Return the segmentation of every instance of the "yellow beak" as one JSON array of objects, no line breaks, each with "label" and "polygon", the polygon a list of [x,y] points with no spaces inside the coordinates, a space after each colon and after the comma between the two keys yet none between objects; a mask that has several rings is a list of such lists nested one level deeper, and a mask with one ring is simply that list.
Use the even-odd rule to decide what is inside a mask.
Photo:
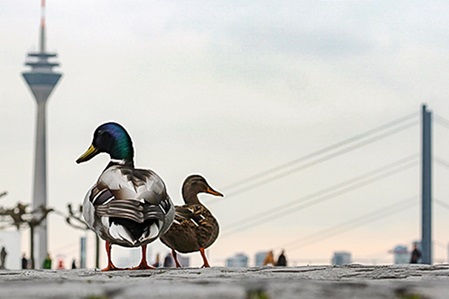
[{"label": "yellow beak", "polygon": [[82,162],[88,161],[89,160],[95,156],[99,153],[98,149],[97,149],[92,145],[90,145],[90,146],[85,153],[82,154],[76,161],[78,164]]}]

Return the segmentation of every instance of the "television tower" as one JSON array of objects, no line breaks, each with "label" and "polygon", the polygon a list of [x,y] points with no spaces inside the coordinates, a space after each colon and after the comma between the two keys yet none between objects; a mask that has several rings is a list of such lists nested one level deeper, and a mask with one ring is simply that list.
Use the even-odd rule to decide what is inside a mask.
[{"label": "television tower", "polygon": [[[62,75],[60,72],[56,72],[52,69],[60,64],[49,60],[55,58],[58,54],[46,52],[46,35],[45,12],[45,0],[41,0],[40,40],[39,51],[28,53],[25,65],[31,67],[31,70],[22,72],[22,75],[30,89],[37,103],[37,119],[36,128],[34,178],[33,195],[32,201],[34,210],[47,206],[47,183],[46,160],[46,105],[49,97]],[[35,267],[40,269],[47,254],[47,223],[45,219],[35,231],[34,246]]]}]

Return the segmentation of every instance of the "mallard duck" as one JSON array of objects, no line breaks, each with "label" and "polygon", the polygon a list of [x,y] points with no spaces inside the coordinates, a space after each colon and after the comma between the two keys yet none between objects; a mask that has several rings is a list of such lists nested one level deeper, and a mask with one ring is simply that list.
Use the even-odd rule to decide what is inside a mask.
[{"label": "mallard duck", "polygon": [[109,122],[101,125],[95,130],[92,143],[88,150],[77,159],[77,163],[85,162],[102,152],[110,154],[110,161],[106,168],[101,174],[93,187],[88,190],[83,203],[83,216],[89,227],[101,238],[106,241],[108,264],[104,271],[119,269],[111,261],[111,245],[115,244],[127,247],[142,247],[142,256],[140,264],[133,269],[152,269],[146,262],[146,246],[168,230],[174,219],[174,206],[168,194],[163,180],[152,170],[144,169],[138,169],[134,167],[134,151],[131,138],[125,129],[120,124]]},{"label": "mallard duck", "polygon": [[218,196],[223,197],[223,194],[213,189],[201,175],[191,175],[185,179],[182,188],[182,194],[185,205],[175,207],[175,219],[169,230],[161,236],[160,240],[172,250],[172,254],[177,267],[182,267],[177,259],[177,251],[183,253],[187,253],[199,251],[203,260],[203,267],[210,267],[206,256],[204,250],[213,244],[217,238],[219,233],[219,225],[216,219],[212,214],[199,200],[197,195],[200,193],[206,193]]}]

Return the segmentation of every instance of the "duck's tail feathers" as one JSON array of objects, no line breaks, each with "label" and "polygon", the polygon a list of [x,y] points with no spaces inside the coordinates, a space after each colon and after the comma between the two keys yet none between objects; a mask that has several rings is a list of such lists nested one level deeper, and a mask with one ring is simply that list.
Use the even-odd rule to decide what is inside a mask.
[{"label": "duck's tail feathers", "polygon": [[123,226],[119,224],[112,222],[109,228],[109,234],[116,239],[126,240],[131,243],[133,243],[135,242],[135,238],[132,237],[127,229]]},{"label": "duck's tail feathers", "polygon": [[117,218],[128,219],[138,223],[143,223],[148,220],[164,220],[164,212],[159,205],[151,205],[147,203],[143,203],[135,200],[113,200],[106,204],[97,206],[96,209],[97,216],[104,217]]}]

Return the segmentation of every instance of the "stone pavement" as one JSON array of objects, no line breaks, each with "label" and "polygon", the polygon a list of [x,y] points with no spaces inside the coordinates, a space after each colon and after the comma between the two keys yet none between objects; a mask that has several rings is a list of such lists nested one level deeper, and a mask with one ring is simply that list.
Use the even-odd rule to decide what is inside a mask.
[{"label": "stone pavement", "polygon": [[135,298],[180,298],[184,299],[195,298],[271,299],[276,298],[360,298],[437,299],[449,298],[449,265],[402,265],[380,266],[349,265],[340,267],[325,266],[239,268],[217,268],[201,269],[197,268],[102,272],[95,270],[0,270],[0,298],[72,298],[95,299]]}]

